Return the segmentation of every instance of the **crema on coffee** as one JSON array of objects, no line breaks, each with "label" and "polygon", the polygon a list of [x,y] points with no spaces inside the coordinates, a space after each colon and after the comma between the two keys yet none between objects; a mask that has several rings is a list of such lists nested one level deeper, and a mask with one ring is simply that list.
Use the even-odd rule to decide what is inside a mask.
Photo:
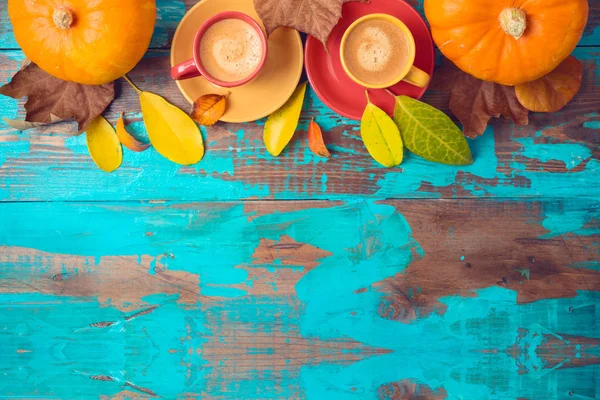
[{"label": "crema on coffee", "polygon": [[345,61],[350,73],[363,82],[373,85],[383,85],[398,78],[405,70],[409,62],[410,46],[408,39],[402,30],[391,22],[381,19],[372,19],[358,24],[349,34],[344,46]]},{"label": "crema on coffee", "polygon": [[263,53],[263,46],[261,38],[254,28],[246,22],[239,19],[227,19],[215,23],[204,33],[200,45],[200,57],[203,66],[210,75],[218,80],[226,82],[235,82],[245,79],[254,73],[260,64]]}]

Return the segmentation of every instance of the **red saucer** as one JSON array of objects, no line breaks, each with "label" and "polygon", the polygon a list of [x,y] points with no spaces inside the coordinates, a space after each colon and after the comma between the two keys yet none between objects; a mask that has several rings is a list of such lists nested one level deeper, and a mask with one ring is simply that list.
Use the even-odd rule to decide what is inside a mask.
[{"label": "red saucer", "polygon": [[[425,22],[414,8],[402,0],[370,0],[370,3],[350,2],[344,4],[340,21],[333,30],[328,40],[329,56],[322,43],[310,36],[307,39],[305,53],[305,66],[309,80],[318,97],[329,107],[340,115],[355,120],[360,120],[367,103],[365,93],[365,88],[356,83],[348,77],[342,67],[339,54],[340,50],[340,43],[345,30],[356,20],[365,15],[377,13],[384,13],[394,16],[404,22],[414,35],[416,46],[415,66],[432,75],[434,70],[435,59],[433,43],[431,35]],[[373,103],[392,115],[394,108],[394,99],[384,90],[377,90],[369,89],[369,95]],[[388,89],[396,95],[407,95],[418,99],[422,97],[427,88],[418,88],[403,81]]]}]

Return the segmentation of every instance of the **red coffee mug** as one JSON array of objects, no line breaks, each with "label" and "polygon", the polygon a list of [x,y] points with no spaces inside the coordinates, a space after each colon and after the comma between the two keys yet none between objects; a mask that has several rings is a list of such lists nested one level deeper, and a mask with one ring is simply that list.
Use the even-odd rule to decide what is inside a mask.
[{"label": "red coffee mug", "polygon": [[[218,86],[228,88],[240,86],[252,80],[259,74],[267,59],[268,49],[267,36],[258,23],[251,17],[243,13],[235,11],[225,11],[217,14],[203,23],[197,32],[194,41],[192,52],[193,58],[172,67],[171,72],[172,78],[176,80],[183,80],[201,76],[211,83]],[[209,28],[216,23],[228,19],[239,19],[249,24],[258,33],[262,43],[263,48],[262,57],[258,66],[252,74],[242,80],[234,82],[227,82],[219,80],[213,77],[207,72],[202,63],[200,55],[200,47],[201,41],[204,35]]]}]

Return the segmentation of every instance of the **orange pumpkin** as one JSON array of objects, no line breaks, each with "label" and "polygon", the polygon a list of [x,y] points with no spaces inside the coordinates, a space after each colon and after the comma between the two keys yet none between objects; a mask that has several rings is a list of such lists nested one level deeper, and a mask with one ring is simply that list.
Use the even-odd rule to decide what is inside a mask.
[{"label": "orange pumpkin", "polygon": [[588,17],[588,0],[425,0],[424,6],[426,16],[430,24],[433,38],[442,53],[464,71],[480,79],[507,85],[515,85],[538,79],[555,69],[574,49],[582,36]]},{"label": "orange pumpkin", "polygon": [[104,84],[115,80],[130,71],[142,58],[150,43],[156,18],[156,9],[155,0],[8,0],[8,11],[16,39],[27,57],[45,71],[59,79],[92,85]]}]

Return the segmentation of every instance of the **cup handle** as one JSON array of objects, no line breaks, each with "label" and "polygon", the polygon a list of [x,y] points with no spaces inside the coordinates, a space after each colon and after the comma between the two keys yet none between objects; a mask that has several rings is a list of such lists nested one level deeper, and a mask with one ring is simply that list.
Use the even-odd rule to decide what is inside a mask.
[{"label": "cup handle", "polygon": [[176,65],[171,68],[171,75],[173,79],[178,80],[184,80],[193,78],[201,76],[200,72],[196,66],[194,59],[190,59],[186,61]]},{"label": "cup handle", "polygon": [[421,88],[425,87],[429,84],[430,78],[429,74],[418,68],[414,66],[412,66],[409,72],[403,80],[404,81],[411,84]]}]

